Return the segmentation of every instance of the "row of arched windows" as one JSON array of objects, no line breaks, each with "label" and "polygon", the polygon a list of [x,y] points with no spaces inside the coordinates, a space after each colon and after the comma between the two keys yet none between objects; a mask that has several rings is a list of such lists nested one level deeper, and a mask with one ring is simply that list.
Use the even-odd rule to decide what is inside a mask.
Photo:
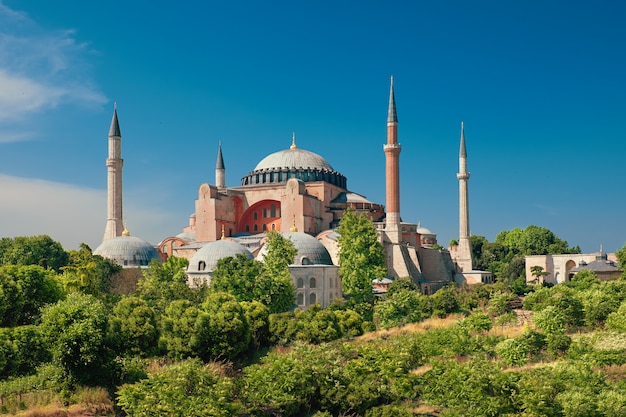
[{"label": "row of arched windows", "polygon": [[[296,301],[299,306],[305,305],[305,297],[303,293],[299,292],[298,294],[297,292],[297,299]],[[308,305],[312,305],[316,303],[317,303],[317,297],[316,293],[310,293],[309,296]]]},{"label": "row of arched windows", "polygon": [[[259,227],[258,224],[254,224],[252,228],[252,231],[257,232],[259,231]],[[264,232],[268,230],[267,225],[268,224],[262,224],[261,228],[261,232],[262,230]],[[251,231],[250,225],[246,225],[245,229],[247,233],[248,232],[252,232]],[[271,225],[271,230],[276,230],[276,226],[273,222]]]},{"label": "row of arched windows", "polygon": [[[316,278],[312,277],[311,276],[308,280],[308,288],[316,288]],[[298,278],[296,287],[299,288],[304,288],[304,279],[302,278]]]}]

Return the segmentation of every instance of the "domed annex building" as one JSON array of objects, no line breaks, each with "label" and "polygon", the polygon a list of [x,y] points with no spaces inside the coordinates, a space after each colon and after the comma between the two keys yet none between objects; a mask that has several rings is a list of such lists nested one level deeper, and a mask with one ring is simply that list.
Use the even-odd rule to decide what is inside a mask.
[{"label": "domed annex building", "polygon": [[[194,211],[180,234],[163,239],[156,248],[163,260],[172,255],[189,259],[188,272],[190,286],[202,282],[209,283],[218,259],[241,254],[262,258],[264,239],[268,231],[281,231],[293,241],[299,252],[290,269],[297,291],[297,305],[303,308],[318,302],[324,307],[342,296],[338,270],[339,250],[336,229],[346,209],[368,215],[376,226],[385,251],[389,276],[380,279],[409,277],[418,284],[422,292],[428,294],[451,282],[486,282],[480,271],[472,271],[469,241],[469,228],[466,159],[464,135],[462,130],[459,180],[461,188],[460,201],[461,234],[458,247],[453,248],[453,254],[437,245],[436,234],[421,226],[403,221],[400,215],[399,158],[401,149],[397,135],[398,124],[392,77],[390,89],[387,129],[387,143],[383,145],[386,167],[386,205],[371,202],[363,195],[349,190],[347,178],[338,171],[322,156],[299,147],[294,133],[287,148],[267,155],[234,186],[226,186],[226,170],[221,143],[218,148],[214,184],[202,183],[199,187]],[[116,109],[109,136],[108,181],[109,192],[107,226],[104,241],[121,235],[121,178],[120,135]]]}]

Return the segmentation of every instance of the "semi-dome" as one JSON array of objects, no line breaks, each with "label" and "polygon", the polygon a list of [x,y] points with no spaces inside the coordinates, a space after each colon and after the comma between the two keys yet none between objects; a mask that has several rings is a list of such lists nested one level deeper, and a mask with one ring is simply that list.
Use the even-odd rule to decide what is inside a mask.
[{"label": "semi-dome", "polygon": [[322,181],[328,182],[346,189],[346,178],[341,174],[333,169],[331,165],[321,156],[313,152],[298,148],[295,142],[295,136],[293,136],[291,148],[270,154],[260,161],[252,172],[242,178],[241,184],[245,186],[250,185],[278,183],[285,183],[291,178],[296,178],[305,182]]},{"label": "semi-dome", "polygon": [[161,259],[157,251],[151,244],[140,238],[124,234],[124,235],[109,239],[101,243],[94,251],[94,255],[99,255],[116,263],[123,267],[135,267],[146,266],[154,259],[161,261]]},{"label": "semi-dome", "polygon": [[[302,232],[286,232],[281,234],[286,238],[291,240],[298,252],[294,258],[293,265],[333,265],[331,257],[328,251],[321,242],[312,236]],[[267,253],[268,249],[266,244],[261,249],[257,257],[258,260],[262,261]]]},{"label": "semi-dome", "polygon": [[242,254],[250,259],[253,259],[251,252],[246,248],[240,244],[227,239],[222,239],[217,241],[207,243],[197,252],[193,256],[189,262],[188,273],[209,273],[216,269],[218,260],[229,257],[235,257],[239,254]]}]

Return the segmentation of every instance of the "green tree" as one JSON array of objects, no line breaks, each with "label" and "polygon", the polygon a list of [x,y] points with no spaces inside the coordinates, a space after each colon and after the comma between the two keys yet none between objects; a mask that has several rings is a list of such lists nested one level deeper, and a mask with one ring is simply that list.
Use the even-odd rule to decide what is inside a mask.
[{"label": "green tree", "polygon": [[440,317],[444,317],[453,312],[457,312],[459,308],[459,304],[456,296],[455,289],[454,285],[449,285],[442,288],[435,292],[430,298],[432,303],[433,315]]},{"label": "green tree", "polygon": [[531,225],[524,230],[517,228],[510,231],[502,231],[496,236],[496,241],[504,245],[510,251],[514,254],[525,255],[540,255],[553,254],[580,253],[580,248],[576,247],[569,248],[567,242],[559,238],[547,228]]},{"label": "green tree", "polygon": [[111,380],[111,359],[106,345],[107,317],[107,312],[102,302],[92,296],[76,293],[69,295],[67,299],[56,304],[44,308],[42,312],[42,332],[51,350],[54,360],[61,366],[64,371],[69,383],[96,384]]},{"label": "green tree", "polygon": [[205,361],[223,359],[232,360],[248,350],[251,339],[250,327],[243,307],[233,296],[227,293],[211,293],[203,304],[196,321],[194,334],[191,341],[191,347],[194,353]]},{"label": "green tree", "polygon": [[61,244],[53,240],[47,235],[42,235],[38,236],[7,238],[0,239],[0,265],[38,265],[44,268],[50,268],[58,272],[62,267],[67,265],[69,260],[68,254],[63,248]]},{"label": "green tree", "polygon": [[408,276],[407,278],[402,278],[394,280],[388,287],[386,295],[388,297],[394,294],[395,292],[404,290],[415,291],[419,291],[419,288]]},{"label": "green tree", "polygon": [[470,238],[471,253],[472,259],[474,265],[478,265],[482,259],[483,246],[488,243],[487,239],[483,236],[473,235]]},{"label": "green tree", "polygon": [[155,313],[144,300],[135,296],[125,296],[115,306],[109,318],[109,335],[119,353],[129,353],[133,355],[148,356],[155,353],[159,336],[158,328]]},{"label": "green tree", "polygon": [[147,301],[150,306],[154,308],[157,314],[162,314],[167,306],[174,300],[188,300],[192,302],[196,305],[200,305],[206,296],[206,287],[204,286],[192,289],[187,285],[187,276],[185,270],[188,265],[188,259],[171,256],[163,263],[155,261],[150,263],[147,269],[143,271],[143,278],[138,281],[138,293],[139,297]]},{"label": "green tree", "polygon": [[84,243],[80,243],[80,250],[69,250],[69,265],[62,267],[63,274],[59,278],[67,292],[81,292],[99,297],[110,293],[111,277],[123,268],[110,260],[98,255],[94,255],[90,247]]},{"label": "green tree", "polygon": [[586,290],[592,287],[600,284],[600,280],[594,272],[587,269],[583,269],[575,274],[570,281],[564,283],[569,287],[574,288],[581,291]]},{"label": "green tree", "polygon": [[265,305],[258,301],[251,301],[249,302],[242,302],[240,303],[243,308],[250,327],[250,331],[252,336],[252,340],[256,348],[269,345],[270,332],[269,329],[269,318],[270,314],[268,309]]},{"label": "green tree", "polygon": [[407,323],[415,323],[431,316],[432,310],[430,300],[428,296],[422,295],[418,292],[409,290],[398,290],[386,296],[383,300],[377,302],[374,308],[374,321],[378,327],[385,329],[403,325]]},{"label": "green tree", "polygon": [[543,267],[542,266],[534,265],[535,266],[531,266],[530,271],[531,269],[531,275],[535,278],[535,282],[539,283],[539,284],[543,283],[545,278],[549,273],[545,271]]},{"label": "green tree", "polygon": [[168,305],[161,319],[162,325],[161,337],[159,343],[162,348],[167,351],[169,356],[178,359],[184,359],[192,356],[192,350],[191,343],[195,333],[195,326],[200,311],[193,303],[187,300],[175,300]]},{"label": "green tree", "polygon": [[369,307],[373,301],[372,281],[387,276],[383,247],[378,240],[378,235],[374,226],[369,218],[365,215],[359,215],[348,209],[340,223],[338,230],[339,236],[338,241],[340,248],[340,268],[339,273],[341,277],[343,294],[348,297],[350,305],[364,304]]},{"label": "green tree", "polygon": [[240,410],[235,401],[234,396],[237,390],[232,379],[223,376],[219,369],[212,365],[203,365],[197,360],[189,360],[168,367],[163,371],[149,375],[148,379],[143,380],[131,385],[124,385],[118,391],[118,404],[127,415],[137,417],[158,417],[162,416],[181,417],[197,416],[226,417],[240,415]]},{"label": "green tree", "polygon": [[610,330],[621,333],[626,333],[626,301],[624,301],[619,307],[616,311],[609,314],[606,320],[606,325]]},{"label": "green tree", "polygon": [[0,326],[8,326],[32,324],[38,319],[42,307],[48,304],[54,303],[63,297],[63,291],[57,280],[56,272],[37,265],[5,265],[0,268]]}]

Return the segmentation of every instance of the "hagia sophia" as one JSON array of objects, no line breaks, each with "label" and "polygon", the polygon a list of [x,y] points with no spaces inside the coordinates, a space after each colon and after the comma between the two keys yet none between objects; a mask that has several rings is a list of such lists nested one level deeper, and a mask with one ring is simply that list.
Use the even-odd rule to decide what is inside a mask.
[{"label": "hagia sophia", "polygon": [[316,303],[326,306],[342,296],[339,269],[339,250],[336,229],[346,209],[370,216],[375,226],[386,255],[388,274],[372,283],[376,291],[383,291],[392,280],[407,277],[417,284],[423,293],[430,294],[450,282],[467,283],[492,282],[490,272],[473,270],[472,263],[469,227],[467,154],[463,124],[461,130],[459,161],[459,245],[445,249],[437,245],[436,234],[418,224],[403,221],[400,214],[399,161],[401,150],[397,132],[398,125],[392,76],[387,117],[387,141],[383,146],[386,164],[386,205],[369,201],[365,196],[348,189],[348,180],[320,155],[298,147],[296,136],[292,134],[290,147],[264,157],[249,173],[242,176],[239,186],[226,186],[226,166],[220,143],[218,148],[214,184],[203,183],[199,187],[194,210],[186,227],[176,236],[166,237],[155,247],[137,237],[131,236],[123,225],[121,135],[116,107],[114,111],[108,137],[107,180],[107,219],[103,242],[94,252],[115,261],[126,268],[145,267],[153,259],[166,259],[170,256],[184,257],[190,261],[187,271],[189,285],[210,284],[212,272],[220,259],[241,254],[250,258],[263,259],[266,233],[273,230],[279,231],[294,242],[298,252],[289,268],[296,288],[297,306],[304,309]]}]

